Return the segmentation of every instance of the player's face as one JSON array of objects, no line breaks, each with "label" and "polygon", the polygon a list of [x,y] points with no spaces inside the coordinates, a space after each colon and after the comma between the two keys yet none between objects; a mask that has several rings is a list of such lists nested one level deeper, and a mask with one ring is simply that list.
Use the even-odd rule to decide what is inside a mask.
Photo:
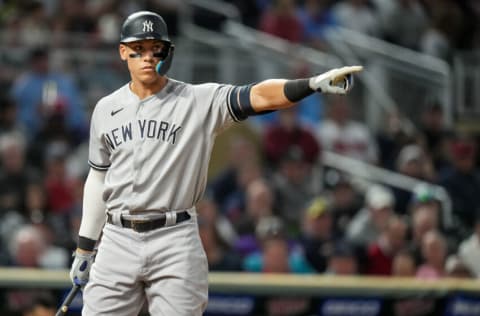
[{"label": "player's face", "polygon": [[149,85],[154,84],[160,79],[160,75],[156,72],[155,68],[157,64],[162,58],[156,56],[161,53],[164,45],[161,41],[155,40],[142,40],[120,45],[119,50],[121,58],[127,62],[129,70],[133,80],[140,81],[141,83]]}]

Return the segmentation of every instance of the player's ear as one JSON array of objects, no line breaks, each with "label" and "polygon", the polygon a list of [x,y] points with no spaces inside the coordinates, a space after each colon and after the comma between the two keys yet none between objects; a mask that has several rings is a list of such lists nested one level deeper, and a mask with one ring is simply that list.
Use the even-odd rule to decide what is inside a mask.
[{"label": "player's ear", "polygon": [[120,58],[124,61],[126,61],[128,58],[127,48],[126,45],[122,44],[119,44],[119,50]]}]

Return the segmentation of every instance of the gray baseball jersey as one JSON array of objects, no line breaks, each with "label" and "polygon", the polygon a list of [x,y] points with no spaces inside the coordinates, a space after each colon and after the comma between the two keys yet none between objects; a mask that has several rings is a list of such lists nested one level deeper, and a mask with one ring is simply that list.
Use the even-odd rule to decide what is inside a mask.
[{"label": "gray baseball jersey", "polygon": [[231,94],[237,87],[212,83],[194,85],[168,79],[168,84],[159,92],[141,101],[126,85],[100,100],[94,110],[91,123],[89,155],[89,165],[95,169],[106,170],[104,200],[109,211],[126,211],[161,210],[159,211],[189,209],[201,198],[206,185],[208,164],[215,137],[218,133],[232,122],[239,119],[230,103]]},{"label": "gray baseball jersey", "polygon": [[[146,211],[161,212],[180,210],[194,211],[194,205],[201,198],[206,185],[208,164],[215,137],[223,129],[233,122],[247,117],[249,106],[249,87],[240,87],[210,83],[199,85],[193,85],[169,79],[166,86],[156,94],[141,100],[126,85],[99,101],[93,112],[90,136],[89,163],[92,168],[106,171],[104,197],[109,212],[117,215],[121,213],[142,214]],[[142,233],[107,223],[103,230],[103,234],[96,258],[90,273],[90,279],[84,290],[85,305],[82,312],[83,316],[96,315],[137,315],[144,300],[148,301],[150,315],[200,316],[205,308],[208,294],[208,270],[207,261],[199,236],[196,217],[192,215],[192,220]]]}]

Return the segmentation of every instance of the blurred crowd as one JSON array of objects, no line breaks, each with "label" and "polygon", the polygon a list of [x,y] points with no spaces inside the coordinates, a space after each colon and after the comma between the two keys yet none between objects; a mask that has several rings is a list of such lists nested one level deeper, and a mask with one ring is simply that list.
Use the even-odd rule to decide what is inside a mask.
[{"label": "blurred crowd", "polygon": [[[229,137],[225,168],[210,178],[205,198],[198,203],[200,233],[209,262],[211,271],[234,271],[352,275],[406,276],[429,279],[452,277],[480,278],[480,180],[477,137],[454,130],[446,125],[444,106],[437,100],[428,100],[418,110],[419,123],[414,130],[405,128],[397,112],[385,116],[383,129],[373,130],[353,117],[351,99],[336,96],[322,99],[325,111],[322,115],[310,112],[315,106],[293,108],[266,116],[249,137],[239,134]],[[69,46],[64,35],[75,33],[90,45],[116,45],[121,22],[130,12],[140,9],[151,9],[163,15],[175,36],[181,1],[63,1],[57,0],[23,1],[0,1],[0,21],[3,45],[28,47],[27,72],[0,71],[0,224],[0,265],[52,269],[69,268],[81,216],[83,185],[88,169],[88,120],[91,108],[75,76],[49,69],[49,51],[43,44]],[[479,1],[429,0],[303,0],[252,0],[248,1],[227,1],[239,6],[244,23],[283,38],[323,49],[326,28],[341,26],[449,60],[455,50],[478,49],[480,12]],[[409,190],[378,183],[360,181],[347,173],[323,166],[322,151],[333,152],[419,180],[419,184]],[[26,295],[22,292],[6,292],[4,306],[31,316],[33,302],[49,308],[48,298]],[[194,13],[199,23],[215,28],[219,21],[200,10]],[[430,183],[444,188],[451,205],[445,202],[445,197]],[[314,97],[306,103],[321,102]]]}]

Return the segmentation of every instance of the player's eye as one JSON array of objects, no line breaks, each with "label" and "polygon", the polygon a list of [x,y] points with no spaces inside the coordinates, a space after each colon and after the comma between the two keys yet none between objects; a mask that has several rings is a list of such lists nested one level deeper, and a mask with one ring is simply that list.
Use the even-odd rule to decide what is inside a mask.
[{"label": "player's eye", "polygon": [[139,52],[143,51],[143,46],[139,45],[134,45],[132,48],[134,51]]}]

